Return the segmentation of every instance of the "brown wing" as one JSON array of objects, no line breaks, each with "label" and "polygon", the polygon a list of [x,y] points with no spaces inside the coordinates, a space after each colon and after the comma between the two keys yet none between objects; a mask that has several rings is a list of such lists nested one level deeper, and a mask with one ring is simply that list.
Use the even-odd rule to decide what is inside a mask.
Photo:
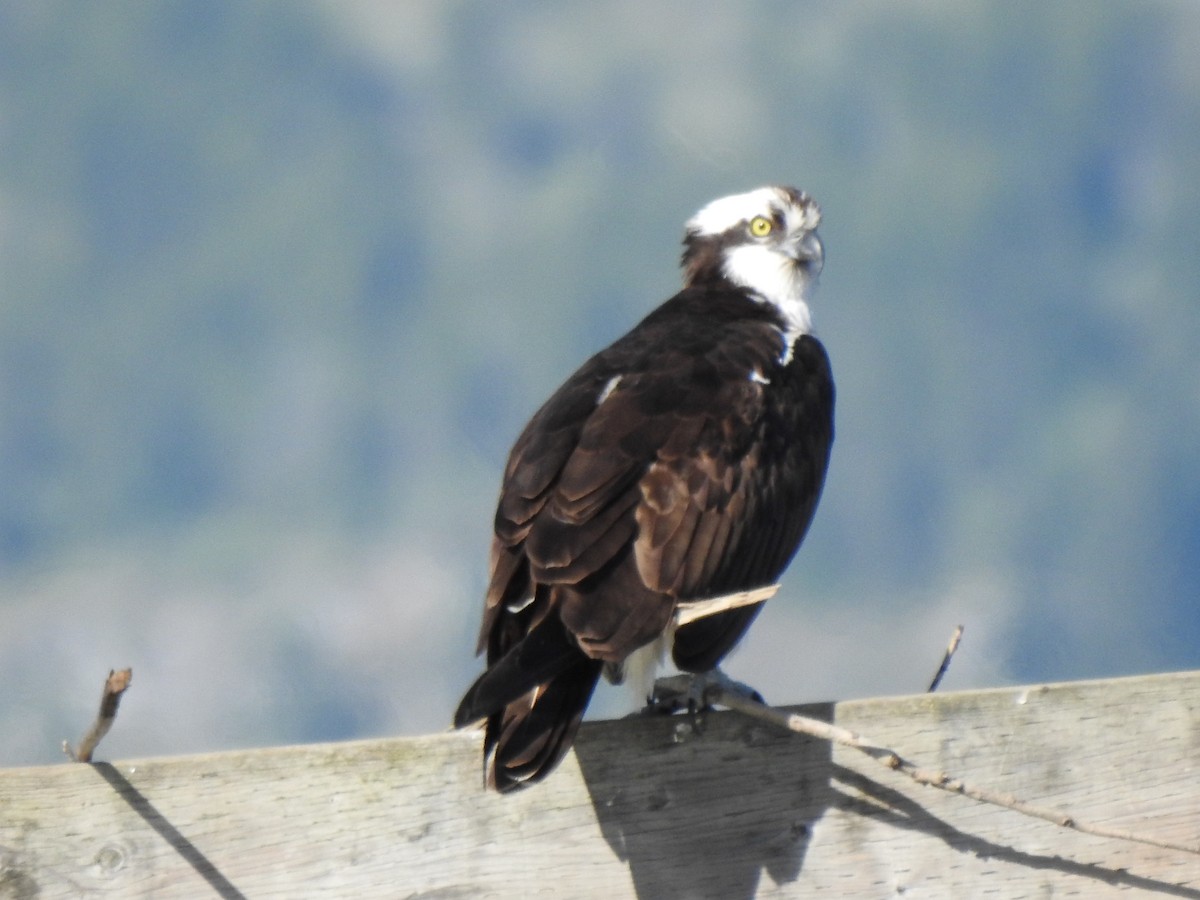
[{"label": "brown wing", "polygon": [[510,452],[495,516],[490,578],[479,640],[479,652],[487,647],[489,664],[495,661],[547,614],[550,598],[545,588],[536,591],[531,575],[527,543],[535,526],[552,527],[552,513],[545,509],[554,498],[565,467],[578,446],[585,425],[596,410],[598,398],[611,374],[598,355],[588,362],[549,399],[530,421]]},{"label": "brown wing", "polygon": [[[677,599],[709,595],[726,584],[737,551],[746,547],[749,524],[760,528],[754,539],[768,538],[756,512],[765,499],[755,488],[762,480],[763,440],[770,440],[765,384],[749,375],[777,368],[778,332],[766,323],[737,324],[704,345],[677,333],[653,359],[639,360],[623,373],[615,367],[623,360],[597,357],[561,389],[534,419],[512,452],[499,507],[483,643],[498,637],[500,620],[532,596],[533,603],[522,610],[531,628],[553,607],[590,656],[617,661],[662,632]],[[762,560],[741,566],[741,579],[770,579],[778,575],[777,552],[766,552]],[[492,643],[490,656],[508,649],[508,639]],[[762,584],[762,580],[735,585],[739,588]]]},{"label": "brown wing", "polygon": [[[647,586],[639,576],[632,551],[638,528],[636,510],[643,497],[638,483],[656,457],[656,448],[668,443],[685,441],[690,422],[665,408],[655,415],[656,397],[671,389],[667,375],[642,372],[607,374],[607,378],[583,377],[564,386],[563,392],[590,395],[591,408],[585,418],[564,424],[548,437],[540,430],[563,420],[555,414],[535,419],[512,453],[508,472],[524,476],[507,478],[498,509],[492,573],[482,639],[489,643],[489,657],[505,650],[508,641],[500,638],[510,612],[532,596],[532,603],[521,612],[529,617],[530,628],[553,609],[590,657],[617,661],[662,631],[673,609],[673,598]],[[560,413],[574,405],[562,402]]]},{"label": "brown wing", "polygon": [[639,482],[641,500],[636,511],[638,530],[635,551],[639,572],[647,585],[681,600],[706,595],[728,559],[730,549],[741,541],[748,499],[745,488],[754,474],[758,455],[750,440],[754,421],[762,406],[762,385],[745,380],[729,383],[721,390],[712,409],[722,409],[723,414],[695,414],[680,432],[690,439],[664,446]]}]

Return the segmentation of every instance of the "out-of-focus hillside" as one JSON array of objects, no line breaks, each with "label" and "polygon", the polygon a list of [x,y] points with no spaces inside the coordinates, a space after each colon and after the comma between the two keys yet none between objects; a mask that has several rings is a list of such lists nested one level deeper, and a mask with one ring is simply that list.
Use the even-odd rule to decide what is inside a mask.
[{"label": "out-of-focus hillside", "polygon": [[834,360],[840,407],[833,468],[814,529],[773,604],[729,667],[778,702],[921,689],[954,623],[968,626],[948,687],[1200,666],[1200,371],[1193,357],[1200,334],[1200,178],[1200,7],[1189,2],[1065,3],[542,4],[201,2],[90,5],[12,0],[0,4],[0,677],[13,688],[0,708],[0,764],[48,761],[87,719],[107,668],[133,665],[136,681],[106,753],[129,755],[440,729],[477,666],[471,658],[494,494],[507,447],[527,417],[565,374],[675,290],[682,221],[709,198],[769,182],[795,182],[822,201],[828,260],[814,317]]}]

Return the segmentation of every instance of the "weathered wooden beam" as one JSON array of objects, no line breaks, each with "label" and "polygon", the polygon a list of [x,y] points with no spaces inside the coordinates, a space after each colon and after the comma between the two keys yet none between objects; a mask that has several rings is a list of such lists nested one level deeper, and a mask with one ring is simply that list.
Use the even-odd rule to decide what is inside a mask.
[{"label": "weathered wooden beam", "polygon": [[[0,898],[107,897],[409,897],[736,898],[769,897],[978,897],[1155,895],[1200,898],[1200,856],[1081,834],[915,784],[858,753],[780,731],[733,713],[706,714],[698,734],[684,717],[649,717],[584,725],[576,751],[546,783],[502,798],[482,791],[478,733],[461,733],[122,762],[0,770]],[[802,708],[885,743],[916,762],[1095,821],[1184,843],[1200,840],[1200,671],[1114,680],[857,701]]]}]

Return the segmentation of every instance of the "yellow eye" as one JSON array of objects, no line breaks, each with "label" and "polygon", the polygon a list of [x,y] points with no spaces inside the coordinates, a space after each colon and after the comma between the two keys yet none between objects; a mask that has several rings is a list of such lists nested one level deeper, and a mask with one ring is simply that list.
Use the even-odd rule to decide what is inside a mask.
[{"label": "yellow eye", "polygon": [[771,233],[773,229],[773,223],[768,219],[762,216],[756,216],[750,221],[749,226],[750,233],[756,237],[764,237]]}]

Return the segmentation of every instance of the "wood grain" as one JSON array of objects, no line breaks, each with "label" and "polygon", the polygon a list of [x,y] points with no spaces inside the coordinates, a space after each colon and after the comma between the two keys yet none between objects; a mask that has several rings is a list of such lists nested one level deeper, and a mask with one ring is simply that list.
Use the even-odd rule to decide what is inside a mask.
[{"label": "wood grain", "polygon": [[[505,798],[483,792],[476,732],[120,762],[0,770],[0,898],[133,897],[571,898],[936,897],[1168,896],[1200,898],[1200,857],[1084,835],[914,784],[854,752],[782,732],[732,713],[709,713],[697,733],[684,717],[641,718],[584,725],[576,750],[546,783]],[[1200,671],[1103,681],[856,701],[800,708],[889,745],[916,762],[1098,822],[1186,842],[1200,838]]]}]

